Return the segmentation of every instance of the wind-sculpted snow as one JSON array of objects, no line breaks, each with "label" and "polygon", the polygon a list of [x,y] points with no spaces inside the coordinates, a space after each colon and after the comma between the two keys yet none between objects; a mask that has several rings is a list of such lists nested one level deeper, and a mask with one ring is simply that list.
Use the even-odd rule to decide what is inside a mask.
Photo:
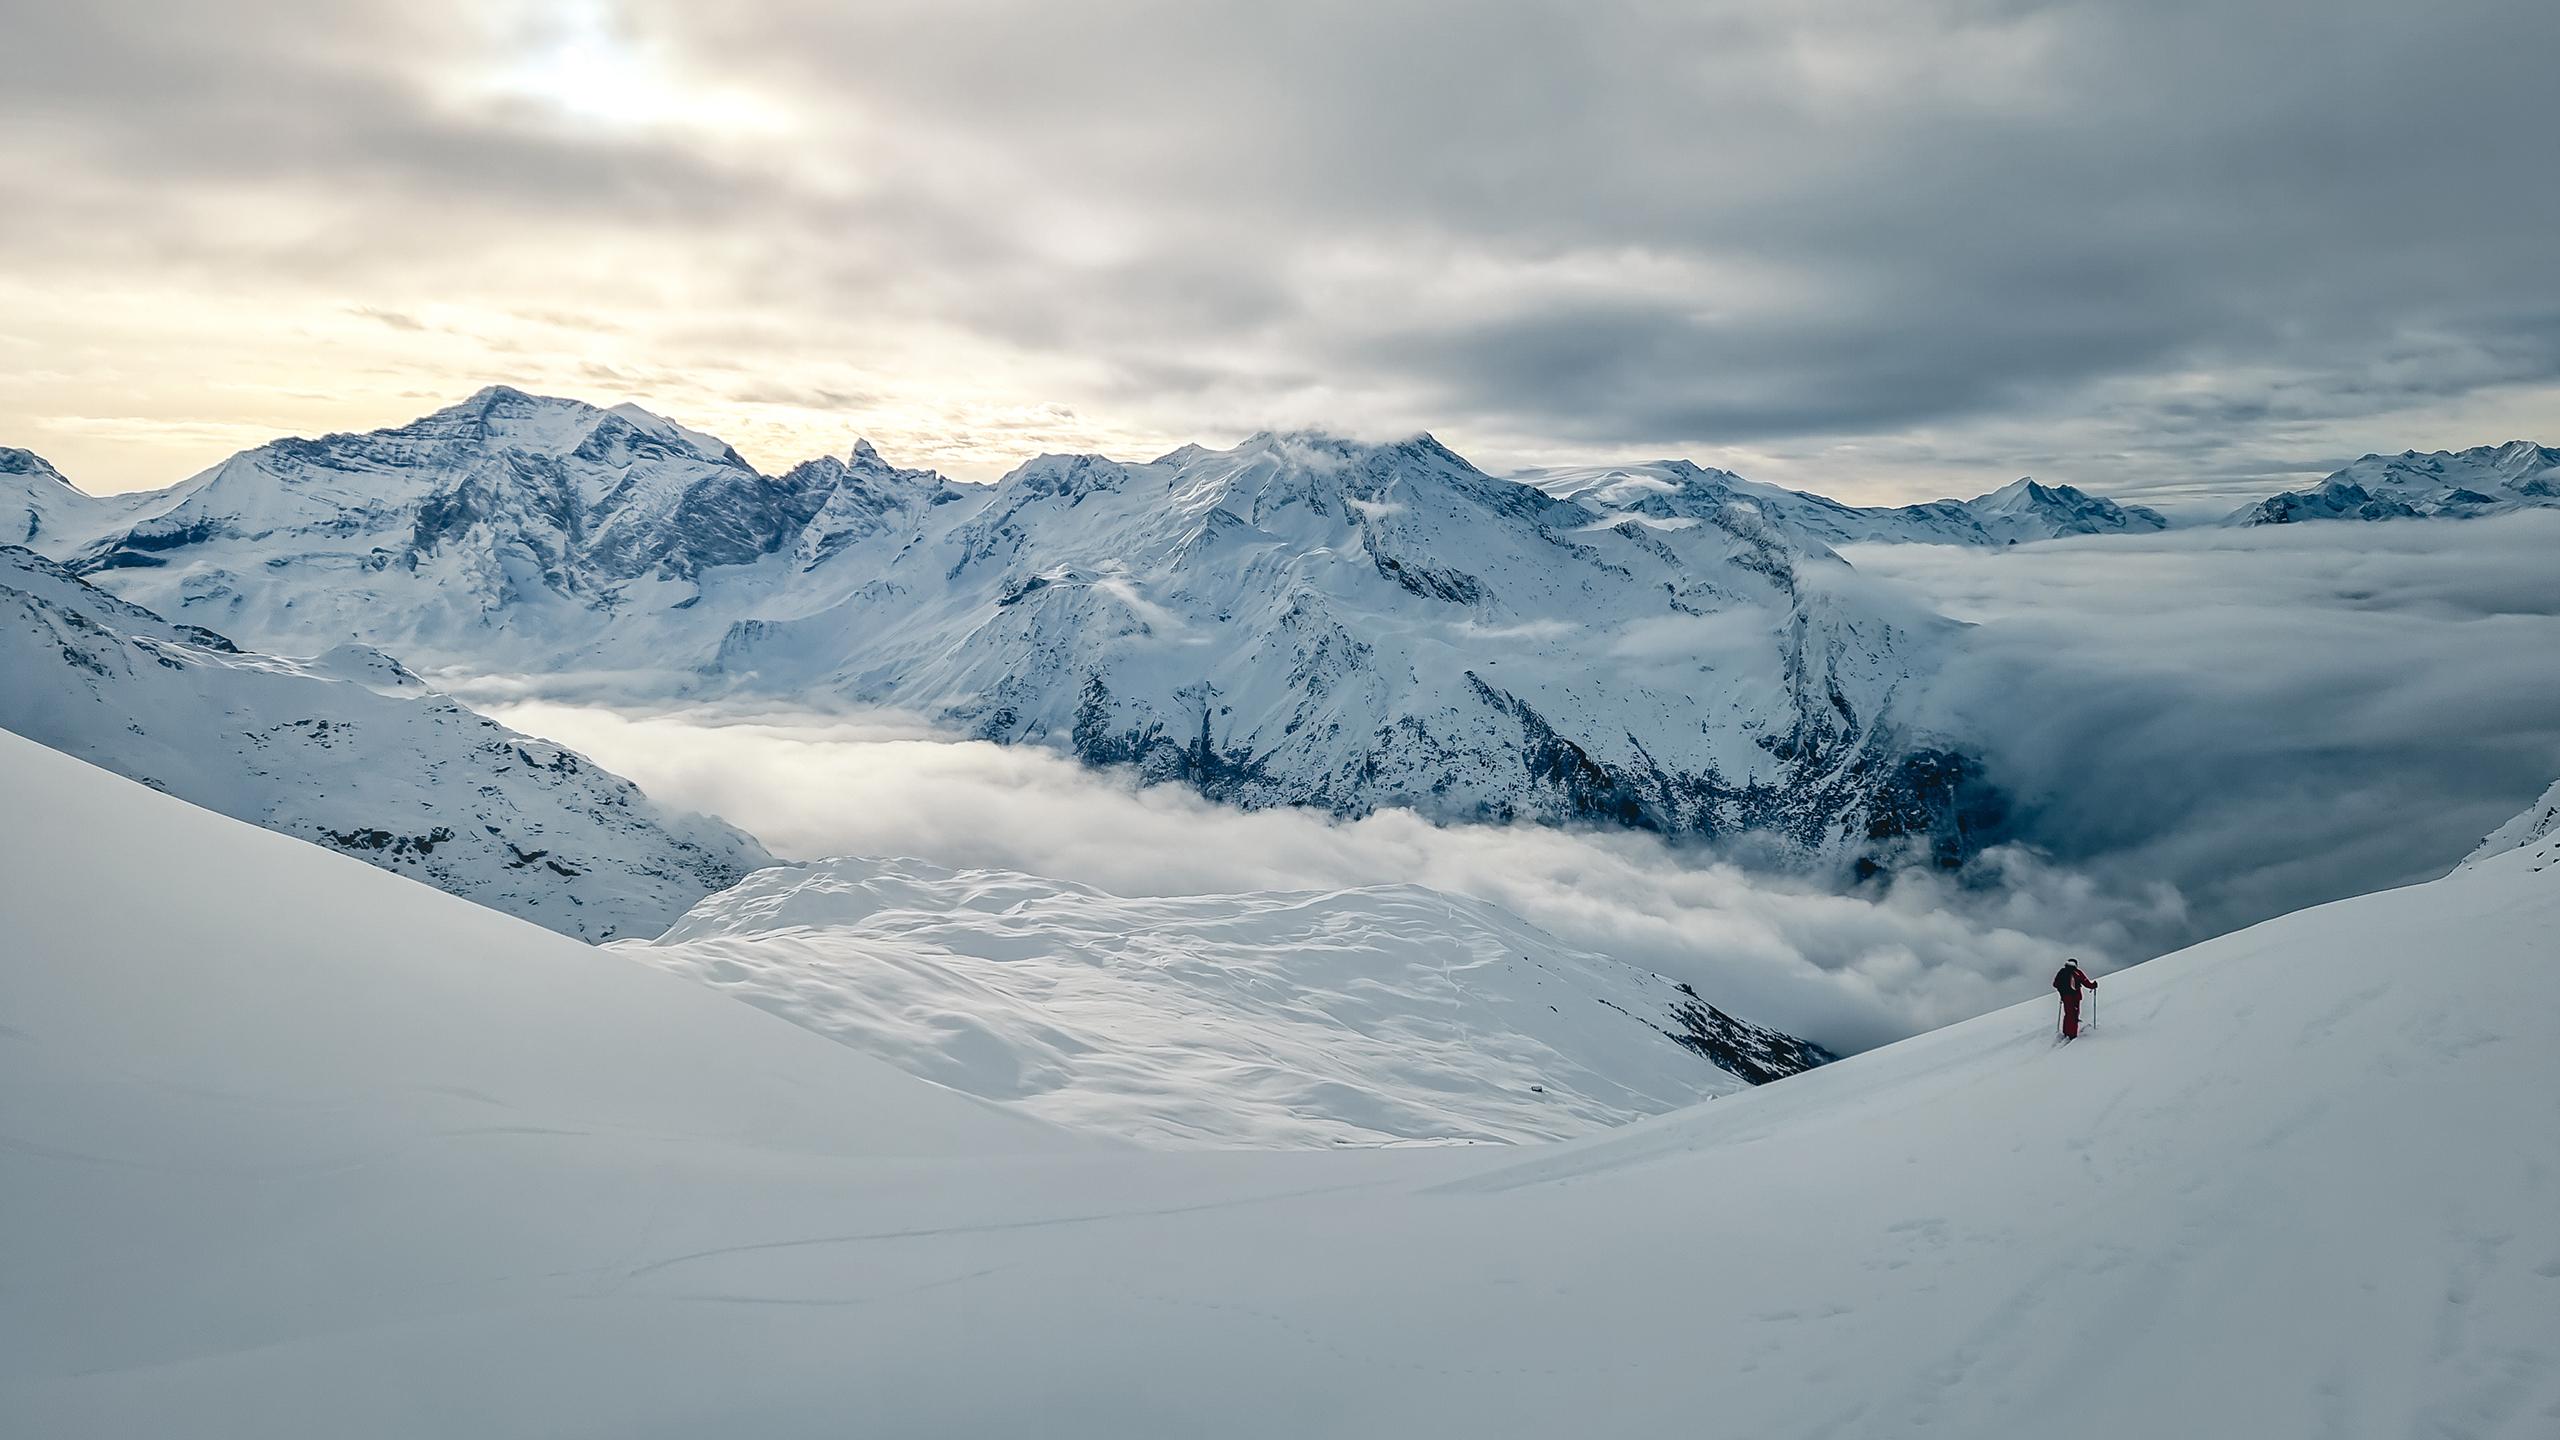
[{"label": "wind-sculpted snow", "polygon": [[658,940],[619,942],[617,952],[693,977],[936,1082],[1071,1126],[1162,1144],[1274,1147],[1417,1141],[1520,1141],[1575,1136],[1798,1072],[1829,1057],[1802,1041],[1737,1020],[1662,977],[1566,946],[1494,906],[1414,887],[1135,899],[1007,871],[943,869],[914,860],[844,860],[766,871],[703,901]]},{"label": "wind-sculpted snow", "polygon": [[2472,518],[2532,508],[2560,507],[2560,451],[2524,440],[2454,452],[2407,452],[2394,456],[2369,454],[2308,490],[2283,492],[2234,513],[2224,523],[2241,526],[2296,523],[2319,520],[2377,520],[2423,518]]},{"label": "wind-sculpted snow", "polygon": [[1520,473],[1521,481],[1611,512],[1643,515],[1656,524],[1677,524],[1742,505],[1756,510],[1772,523],[1821,544],[1916,543],[2004,546],[2071,536],[2154,532],[2167,528],[2167,519],[2155,511],[2088,494],[2070,486],[2047,486],[2025,478],[1969,501],[1947,500],[1895,507],[1854,507],[1822,496],[1750,481],[1727,471],[1701,467],[1683,459],[1624,466],[1542,468]]},{"label": "wind-sculpted snow", "polygon": [[697,986],[177,802],[0,735],[0,1196],[0,1435],[237,1437],[1038,1436],[1083,1440],[1616,1436],[2293,1437],[2547,1440],[2560,1405],[2560,1127],[2550,1123],[2560,1064],[2544,1018],[2560,1005],[2560,849],[2547,839],[2432,882],[2300,913],[2101,980],[2096,1028],[2058,1048],[2049,997],[1682,1111],[1562,1145],[1165,1153],[1069,1134],[919,1080]]},{"label": "wind-sculpted snow", "polygon": [[1044,455],[988,488],[889,466],[867,446],[766,479],[720,443],[628,406],[610,410],[498,388],[401,429],[275,442],[139,504],[139,519],[67,556],[75,569],[152,608],[267,648],[309,650],[357,639],[429,665],[488,671],[673,672],[693,691],[820,697],[901,706],[1004,743],[1042,743],[1246,806],[1305,805],[1349,816],[1405,806],[1435,817],[1596,824],[1766,842],[1800,859],[1956,865],[2002,833],[1998,791],[1958,742],[1911,727],[1910,705],[1955,627],[1855,583],[1824,544],[1740,504],[1659,518],[1488,476],[1427,437],[1388,446],[1265,434],[1225,452],[1190,446],[1147,464]]},{"label": "wind-sculpted snow", "polygon": [[772,861],[753,840],[716,821],[661,812],[632,785],[565,748],[514,732],[431,691],[394,659],[372,648],[347,644],[306,662],[243,652],[221,636],[114,599],[25,549],[0,547],[0,726],[220,812],[314,842],[567,934],[594,940],[656,932],[693,902]]}]

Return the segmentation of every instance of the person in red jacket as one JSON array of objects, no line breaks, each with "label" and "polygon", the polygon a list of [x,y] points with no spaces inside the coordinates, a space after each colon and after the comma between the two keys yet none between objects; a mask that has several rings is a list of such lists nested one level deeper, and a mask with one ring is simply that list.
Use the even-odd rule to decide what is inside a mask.
[{"label": "person in red jacket", "polygon": [[2081,970],[2076,959],[2068,959],[2053,979],[2053,986],[2060,993],[2062,1008],[2061,1032],[2064,1039],[2075,1038],[2079,1032],[2081,991],[2097,989],[2097,982]]}]

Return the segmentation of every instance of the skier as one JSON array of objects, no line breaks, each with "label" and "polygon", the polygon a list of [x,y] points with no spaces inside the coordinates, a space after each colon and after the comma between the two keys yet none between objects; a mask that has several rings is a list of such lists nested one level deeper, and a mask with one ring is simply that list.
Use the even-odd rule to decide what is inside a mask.
[{"label": "skier", "polygon": [[2080,969],[2078,960],[2069,958],[2054,977],[2053,986],[2060,995],[2062,1007],[2061,1034],[2066,1041],[2079,1034],[2081,991],[2097,989],[2097,982]]}]

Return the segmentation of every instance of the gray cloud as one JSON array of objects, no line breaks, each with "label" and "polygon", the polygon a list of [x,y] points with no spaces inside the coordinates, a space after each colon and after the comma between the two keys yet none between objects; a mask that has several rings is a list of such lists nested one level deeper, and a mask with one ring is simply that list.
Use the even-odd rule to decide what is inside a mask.
[{"label": "gray cloud", "polygon": [[[1811,4],[1095,4],[595,1],[585,6],[1,4],[11,42],[0,54],[1,259],[91,282],[109,260],[239,284],[320,285],[401,314],[440,292],[541,310],[567,278],[625,345],[624,374],[753,368],[781,393],[858,398],[895,413],[966,388],[973,406],[1082,414],[1093,438],[1194,438],[1286,422],[1439,433],[1487,459],[1678,451],[1842,493],[1930,492],[2036,473],[2159,496],[2269,488],[2269,459],[2503,439],[2560,409],[2560,175],[2543,99],[2560,13],[2536,0],[2065,4],[1820,0]],[[602,42],[666,65],[620,87],[673,106],[665,123],[596,124],[531,91],[471,87],[544,55],[581,14]],[[674,104],[718,94],[772,106],[777,135],[730,134]],[[773,337],[757,352],[677,332],[676,309]],[[646,248],[612,271],[634,313],[604,314],[587,255]]]}]

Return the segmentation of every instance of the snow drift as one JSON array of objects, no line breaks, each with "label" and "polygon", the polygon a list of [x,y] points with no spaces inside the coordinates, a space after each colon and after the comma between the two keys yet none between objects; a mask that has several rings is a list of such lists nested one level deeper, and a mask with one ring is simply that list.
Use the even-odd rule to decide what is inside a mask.
[{"label": "snow drift", "polygon": [[0,736],[1,1043],[0,1432],[36,1435],[616,1436],[1641,1434],[2050,1436],[2299,1435],[2539,1440],[2560,1420],[2560,1060],[2541,1023],[2560,1003],[2560,873],[2548,838],[2427,884],[2300,913],[2104,979],[2098,1030],[2058,1049],[2041,1000],[1610,1134],[1562,1145],[1243,1154],[1131,1152],[1059,1133],[944,1091],[696,986],[160,796],[14,738]]}]

